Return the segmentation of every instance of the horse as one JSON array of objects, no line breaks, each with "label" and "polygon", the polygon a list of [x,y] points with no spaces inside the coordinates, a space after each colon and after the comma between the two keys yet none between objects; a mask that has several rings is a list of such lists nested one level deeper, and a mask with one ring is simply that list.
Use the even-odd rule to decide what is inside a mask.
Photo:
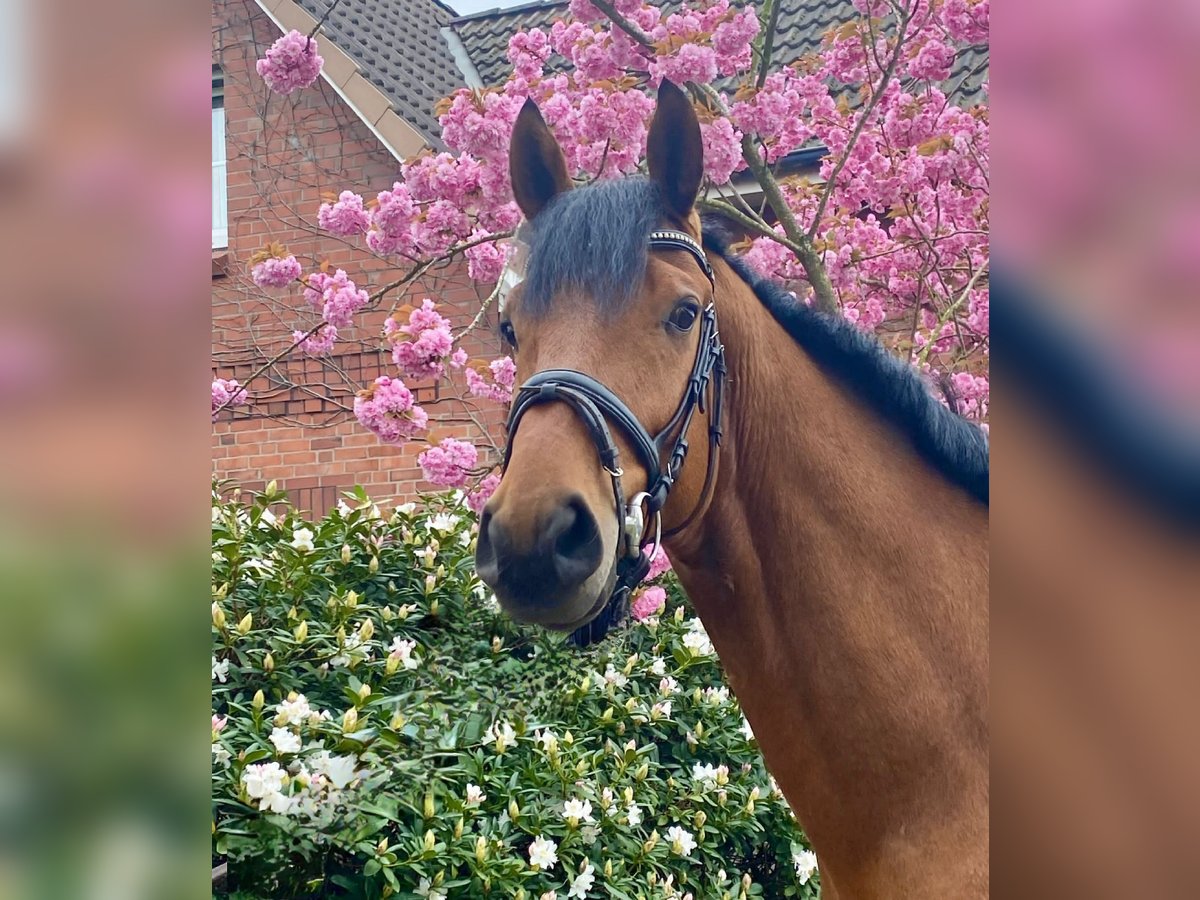
[{"label": "horse", "polygon": [[820,313],[752,272],[694,207],[703,172],[702,140],[695,109],[681,89],[663,81],[647,137],[648,174],[574,187],[561,149],[531,100],[513,125],[510,160],[512,187],[529,231],[525,277],[508,295],[499,325],[519,372],[502,479],[482,513],[476,555],[477,571],[512,617],[587,638],[606,629],[646,567],[646,547],[660,538],[715,648],[768,765],[818,855],[825,898],[981,898],[988,893],[989,789],[988,447],[985,434],[937,401],[918,374],[848,322]]}]

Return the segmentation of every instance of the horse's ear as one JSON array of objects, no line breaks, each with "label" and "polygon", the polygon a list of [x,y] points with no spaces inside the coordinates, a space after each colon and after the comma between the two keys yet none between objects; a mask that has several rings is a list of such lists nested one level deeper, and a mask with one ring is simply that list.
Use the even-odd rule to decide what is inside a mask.
[{"label": "horse's ear", "polygon": [[690,100],[681,89],[665,78],[660,84],[656,110],[650,126],[647,141],[647,159],[650,178],[659,185],[670,212],[682,220],[687,218],[692,209],[703,176],[703,147],[698,119]]},{"label": "horse's ear", "polygon": [[527,98],[515,122],[511,138],[509,164],[512,188],[516,202],[527,219],[532,221],[553,197],[573,187],[563,152],[543,119],[535,102]]}]

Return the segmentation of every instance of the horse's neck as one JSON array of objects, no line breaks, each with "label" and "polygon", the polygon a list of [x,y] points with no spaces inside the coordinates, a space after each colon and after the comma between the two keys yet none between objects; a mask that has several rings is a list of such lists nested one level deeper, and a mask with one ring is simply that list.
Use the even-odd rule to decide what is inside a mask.
[{"label": "horse's neck", "polygon": [[986,509],[938,474],[854,396],[817,368],[739,280],[741,293],[719,309],[729,364],[726,438],[712,504],[701,522],[668,546],[687,590],[703,619],[771,769],[826,864],[848,870],[878,856],[889,839],[945,820],[982,775],[986,803],[987,573]]}]

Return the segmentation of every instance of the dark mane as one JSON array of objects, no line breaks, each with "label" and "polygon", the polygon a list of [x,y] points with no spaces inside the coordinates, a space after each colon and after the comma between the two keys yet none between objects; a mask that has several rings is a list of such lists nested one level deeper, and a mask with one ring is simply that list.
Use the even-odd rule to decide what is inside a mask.
[{"label": "dark mane", "polygon": [[522,308],[534,317],[546,311],[553,297],[564,289],[584,290],[601,309],[614,310],[629,300],[642,283],[647,260],[647,238],[663,219],[664,211],[657,187],[644,177],[634,177],[602,182],[558,195],[535,219],[530,229],[528,262],[522,288]]},{"label": "dark mane", "polygon": [[920,454],[948,478],[985,504],[989,504],[989,456],[987,436],[980,428],[949,409],[935,398],[917,371],[886,350],[883,345],[842,318],[831,317],[801,303],[779,285],[754,273],[740,257],[732,253],[719,223],[706,221],[703,234],[705,249],[720,256],[750,287],[776,320],[821,368],[854,389],[876,412],[906,434]]}]

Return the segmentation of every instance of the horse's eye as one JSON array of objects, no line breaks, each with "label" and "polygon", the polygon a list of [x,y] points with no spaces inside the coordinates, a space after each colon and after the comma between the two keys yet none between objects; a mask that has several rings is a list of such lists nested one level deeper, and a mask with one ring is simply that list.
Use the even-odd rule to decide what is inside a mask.
[{"label": "horse's eye", "polygon": [[693,299],[686,299],[678,302],[668,318],[668,325],[681,332],[687,332],[691,330],[700,314],[699,304]]},{"label": "horse's eye", "polygon": [[511,322],[506,320],[501,322],[499,326],[500,337],[515,351],[517,350],[517,340],[513,326]]}]

